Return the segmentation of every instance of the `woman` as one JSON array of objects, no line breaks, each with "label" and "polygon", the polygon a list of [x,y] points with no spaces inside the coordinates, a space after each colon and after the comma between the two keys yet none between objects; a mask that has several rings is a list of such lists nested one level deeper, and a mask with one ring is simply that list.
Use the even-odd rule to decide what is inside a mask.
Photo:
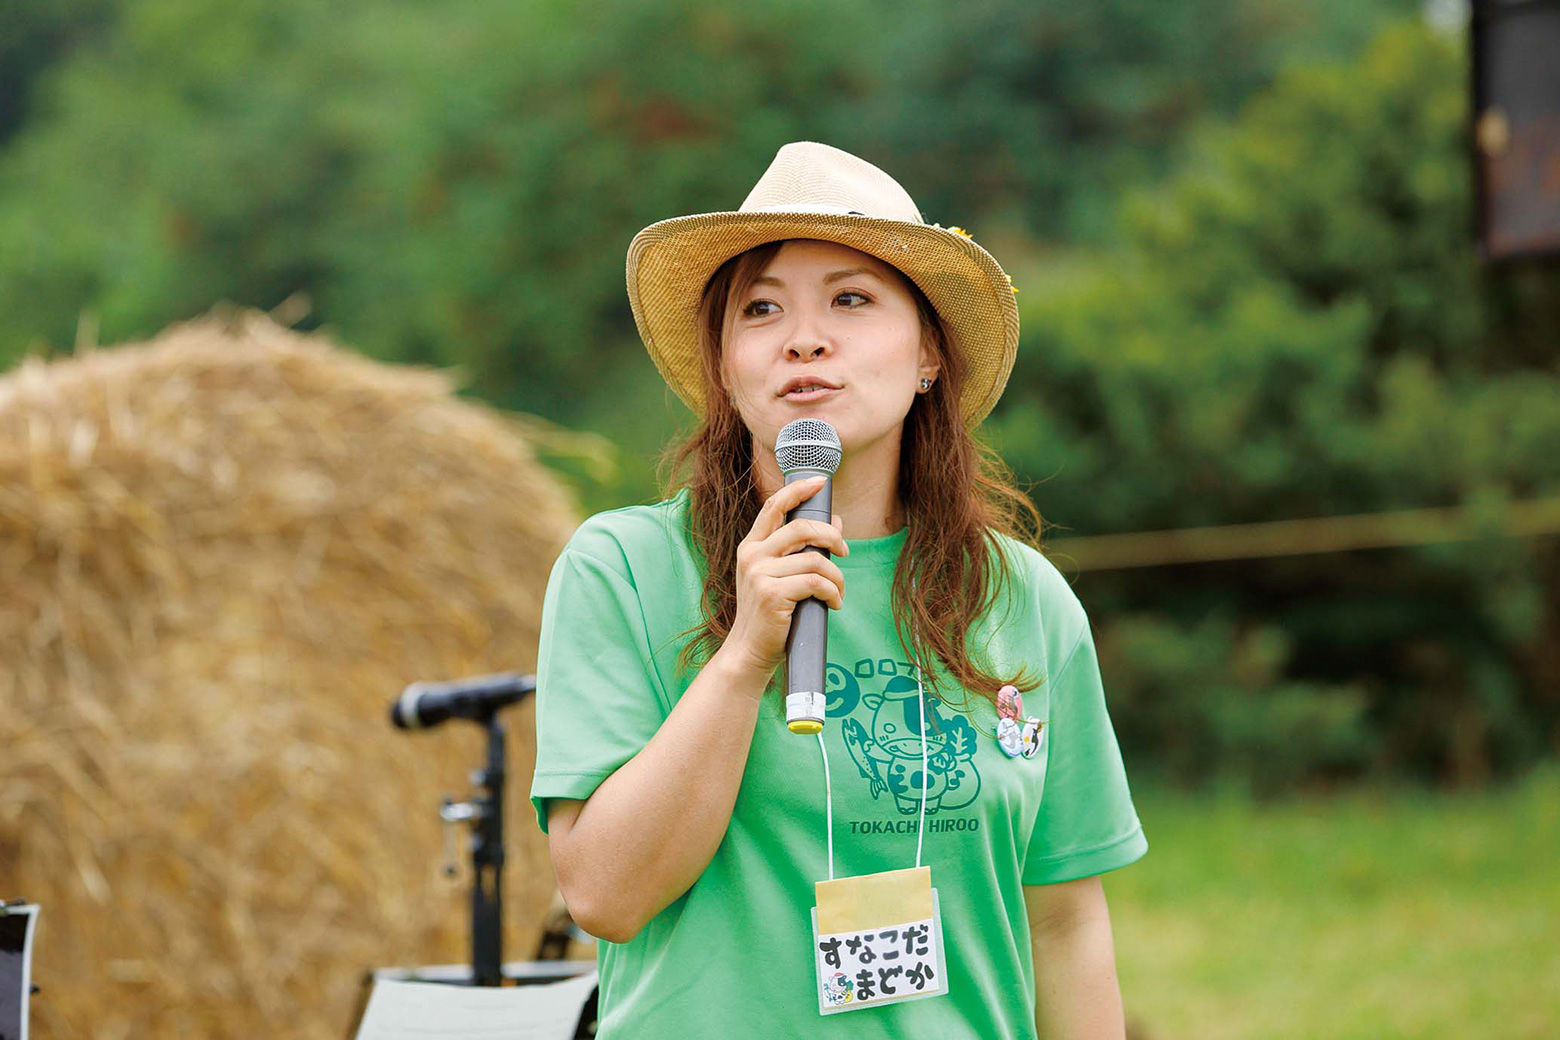
[{"label": "woman", "polygon": [[[563,894],[578,924],[601,939],[601,1037],[1025,1037],[1121,1037],[1123,1029],[1109,918],[1098,875],[1136,860],[1146,851],[1104,702],[1088,621],[1074,594],[1019,526],[1039,519],[970,433],[999,397],[1017,350],[1017,313],[1009,280],[992,258],[959,230],[927,225],[903,188],[871,164],[821,144],[784,146],[739,211],[679,217],[644,229],[630,247],[627,286],[640,333],[664,377],[702,421],[677,458],[692,473],[668,501],[598,514],[583,524],[557,562],[546,595],[539,661],[538,758],[532,795]],[[816,881],[882,875],[915,865],[930,866],[944,957],[920,994],[884,962],[827,980],[811,924]],[[818,739],[788,732],[775,682],[795,604],[814,597],[830,607],[826,727]],[[832,484],[834,523],[784,518],[822,485],[784,482],[772,452],[780,427],[801,416],[829,421],[844,447]],[[822,1015],[826,1002],[854,1000],[856,1012]],[[883,1005],[879,983],[913,999]]]}]

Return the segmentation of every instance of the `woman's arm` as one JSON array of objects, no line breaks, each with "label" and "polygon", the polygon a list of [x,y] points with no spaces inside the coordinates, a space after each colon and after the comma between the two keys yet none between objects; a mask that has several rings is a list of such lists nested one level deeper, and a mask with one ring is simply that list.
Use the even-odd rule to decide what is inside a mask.
[{"label": "woman's arm", "polygon": [[1107,903],[1098,876],[1052,884],[1023,886],[1031,934],[1036,987],[1036,1029],[1041,1040],[1123,1040],[1126,1032],[1115,962],[1113,938]]},{"label": "woman's arm", "polygon": [[784,487],[768,500],[737,552],[737,608],[731,632],[642,750],[608,777],[584,800],[553,799],[548,806],[549,847],[559,887],[574,920],[592,936],[624,943],[693,884],[711,860],[726,831],[747,760],[758,711],[768,679],[782,660],[794,604],[814,596],[837,610],[843,603],[843,573],[826,556],[799,551],[814,544],[843,555],[849,552],[837,526],[801,519],[785,523],[785,514],[821,488],[821,481],[803,481]]},{"label": "woman's arm", "polygon": [[549,810],[549,842],[560,891],[575,921],[590,934],[614,942],[627,942],[657,913],[683,893],[706,867],[726,830],[745,764],[767,674],[756,674],[716,652],[653,737],[636,756],[601,783],[588,800],[553,800]]}]

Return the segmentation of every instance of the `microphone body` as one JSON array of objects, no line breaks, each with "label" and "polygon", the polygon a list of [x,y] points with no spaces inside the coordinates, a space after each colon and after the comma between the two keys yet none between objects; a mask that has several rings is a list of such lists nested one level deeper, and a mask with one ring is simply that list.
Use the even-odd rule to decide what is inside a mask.
[{"label": "microphone body", "polygon": [[536,676],[507,672],[447,682],[415,682],[406,687],[402,694],[390,707],[391,722],[399,729],[431,728],[453,718],[481,721],[500,708],[519,701],[536,690]]},{"label": "microphone body", "polygon": [[[808,734],[821,732],[826,714],[825,676],[829,609],[821,600],[812,598],[796,603],[787,640],[786,699],[787,726],[793,733]],[[820,475],[826,478],[822,487],[813,496],[786,514],[787,522],[798,517],[832,522],[832,476],[841,459],[840,441],[830,424],[814,419],[799,419],[785,425],[776,443],[776,457],[787,484]],[[830,555],[823,547],[810,546],[803,550]]]},{"label": "microphone body", "polygon": [[[794,733],[816,733],[823,727],[826,705],[824,686],[828,630],[828,607],[815,597],[796,603],[787,642],[787,725]],[[811,498],[787,514],[787,521],[799,517],[831,522],[832,477]],[[814,471],[798,470],[786,475],[786,484],[814,476]],[[802,551],[831,555],[827,549],[809,545]]]}]

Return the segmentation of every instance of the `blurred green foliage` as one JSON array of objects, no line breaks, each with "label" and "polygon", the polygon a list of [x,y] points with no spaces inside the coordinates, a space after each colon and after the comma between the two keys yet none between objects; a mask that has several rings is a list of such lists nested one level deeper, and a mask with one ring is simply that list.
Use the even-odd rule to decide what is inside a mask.
[{"label": "blurred green foliage", "polygon": [[[1464,503],[1498,531],[1506,500],[1560,492],[1560,374],[1552,353],[1560,290],[1552,269],[1486,270],[1471,256],[1464,57],[1458,44],[1407,23],[1360,47],[1418,0],[1319,5],[1301,0],[895,3],[711,6],[691,0],[532,1],[522,5],[298,0],[0,0],[7,18],[0,56],[0,368],[32,349],[68,350],[83,315],[104,343],[143,337],[224,299],[267,308],[306,297],[308,319],[375,357],[463,368],[471,394],[616,443],[615,470],[599,442],[550,437],[543,452],[596,509],[654,496],[653,459],[685,414],[645,358],[625,303],[622,262],[629,236],[657,218],[736,206],[782,142],[816,138],[847,148],[894,172],[932,220],[970,227],[1022,287],[1024,341],[1010,390],[987,427],[1060,533],[1098,533]],[[1187,783],[1231,775],[1264,790],[1381,772],[1476,781],[1560,748],[1560,570],[1555,541],[1491,537],[1443,546],[1091,574],[1082,593],[1095,620],[1118,729],[1130,754]]]},{"label": "blurred green foliage", "polygon": [[[85,311],[106,343],[148,335],[221,299],[268,308],[299,292],[310,298],[311,318],[375,357],[464,367],[472,392],[501,405],[605,433],[626,447],[619,478],[590,492],[593,506],[651,494],[654,450],[685,415],[646,363],[626,306],[622,262],[631,234],[668,215],[737,206],[780,143],[820,138],[878,161],[908,185],[931,221],[1003,228],[1017,251],[1033,240],[1099,236],[1114,195],[1139,178],[1163,172],[1184,130],[1206,113],[1226,113],[1270,79],[1284,59],[1346,52],[1388,13],[1413,8],[1412,0],[1380,0],[1321,8],[1304,0],[1106,0],[1093,4],[918,0],[718,6],[699,0],[603,0],[586,8],[555,0],[501,6],[434,0],[231,0],[121,1],[101,38],[35,78],[40,104],[0,160],[0,366],[35,344],[67,349]],[[57,0],[7,0],[42,20]]]},{"label": "blurred green foliage", "polygon": [[1229,124],[1206,128],[1175,177],[1158,189],[1136,193],[1122,206],[1122,245],[1030,287],[1022,294],[1026,352],[992,427],[1008,461],[1041,481],[1035,498],[1061,529],[1098,534],[1464,503],[1478,516],[1477,539],[1441,545],[1117,572],[1088,577],[1090,607],[1114,621],[1102,635],[1119,727],[1128,745],[1157,751],[1183,781],[1233,769],[1264,789],[1380,770],[1476,781],[1560,748],[1560,664],[1552,647],[1560,627],[1560,563],[1555,537],[1505,541],[1496,536],[1507,500],[1560,493],[1560,373],[1553,331],[1560,326],[1560,273],[1552,266],[1492,271],[1472,254],[1464,57],[1460,44],[1412,24],[1384,33],[1355,64],[1294,68]]},{"label": "blurred green foliage", "polygon": [[34,99],[34,87],[49,68],[59,63],[77,47],[99,38],[111,21],[113,0],[0,0],[0,146],[26,122]]}]

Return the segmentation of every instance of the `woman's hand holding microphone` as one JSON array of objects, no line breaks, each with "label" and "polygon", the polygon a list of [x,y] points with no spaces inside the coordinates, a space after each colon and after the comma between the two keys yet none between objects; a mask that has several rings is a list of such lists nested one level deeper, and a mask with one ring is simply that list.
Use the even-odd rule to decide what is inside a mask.
[{"label": "woman's hand holding microphone", "polygon": [[718,654],[731,656],[736,666],[764,676],[757,692],[760,696],[774,670],[784,661],[786,644],[797,603],[815,597],[834,610],[843,607],[844,575],[838,566],[823,553],[804,551],[814,545],[841,556],[849,553],[838,514],[827,525],[818,520],[799,518],[786,522],[785,515],[822,489],[826,478],[817,476],[783,486],[768,498],[736,553],[736,612],[732,627]]}]

